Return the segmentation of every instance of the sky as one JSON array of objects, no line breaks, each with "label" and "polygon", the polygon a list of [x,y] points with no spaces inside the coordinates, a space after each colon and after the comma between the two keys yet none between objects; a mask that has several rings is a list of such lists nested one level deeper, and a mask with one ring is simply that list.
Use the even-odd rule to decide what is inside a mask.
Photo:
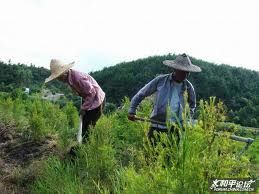
[{"label": "sky", "polygon": [[259,71],[259,0],[253,0],[149,0],[0,0],[0,60],[7,62],[10,58],[13,63],[31,64],[48,68],[51,58],[59,59],[66,63],[75,61],[75,69],[87,72],[98,70],[125,61],[130,61],[155,55],[165,55],[169,53],[179,54],[184,53],[199,59],[218,64],[222,63]]}]

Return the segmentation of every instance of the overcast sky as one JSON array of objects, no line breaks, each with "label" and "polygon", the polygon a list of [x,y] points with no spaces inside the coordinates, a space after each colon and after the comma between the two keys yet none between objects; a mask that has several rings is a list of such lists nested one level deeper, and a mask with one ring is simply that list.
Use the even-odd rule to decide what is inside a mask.
[{"label": "overcast sky", "polygon": [[171,0],[0,0],[0,60],[5,61],[11,59],[13,63],[30,63],[48,68],[51,59],[56,58],[68,63],[72,61],[76,62],[75,68],[87,72],[101,69],[106,66],[114,65],[120,62],[133,60],[154,55],[164,55],[170,53],[186,53],[196,58],[219,64],[223,63],[235,66],[240,66],[259,71],[259,0],[181,0],[177,1]]}]

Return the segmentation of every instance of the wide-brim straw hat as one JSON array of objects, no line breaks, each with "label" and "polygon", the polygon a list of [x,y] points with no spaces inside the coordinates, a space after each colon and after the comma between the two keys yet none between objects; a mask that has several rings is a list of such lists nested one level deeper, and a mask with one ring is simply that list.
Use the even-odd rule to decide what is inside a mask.
[{"label": "wide-brim straw hat", "polygon": [[197,66],[192,64],[191,60],[189,58],[186,54],[181,54],[183,55],[178,55],[175,60],[167,60],[163,61],[163,64],[173,68],[173,69],[189,72],[201,72],[201,68]]},{"label": "wide-brim straw hat", "polygon": [[54,79],[55,79],[64,73],[71,68],[72,68],[75,62],[69,63],[70,64],[65,64],[59,60],[55,59],[52,59],[50,63],[50,65],[51,75],[47,78],[45,79],[45,83],[52,81]]}]

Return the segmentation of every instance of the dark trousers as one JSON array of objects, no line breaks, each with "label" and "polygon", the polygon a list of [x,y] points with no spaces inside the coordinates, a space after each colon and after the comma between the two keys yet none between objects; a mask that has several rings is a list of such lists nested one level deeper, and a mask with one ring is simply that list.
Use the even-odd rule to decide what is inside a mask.
[{"label": "dark trousers", "polygon": [[82,132],[83,142],[86,142],[88,138],[89,134],[89,130],[90,126],[94,126],[93,127],[97,124],[96,123],[100,117],[101,117],[103,108],[105,104],[105,100],[100,106],[92,110],[86,111],[85,112],[84,116],[83,114]]}]

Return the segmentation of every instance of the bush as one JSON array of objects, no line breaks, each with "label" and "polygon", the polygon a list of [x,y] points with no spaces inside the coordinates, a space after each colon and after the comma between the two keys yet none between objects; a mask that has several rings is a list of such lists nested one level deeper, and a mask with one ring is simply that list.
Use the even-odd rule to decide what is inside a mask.
[{"label": "bush", "polygon": [[103,111],[104,111],[104,114],[110,114],[116,111],[117,108],[115,104],[111,103],[108,103],[108,101],[105,105],[105,107]]},{"label": "bush", "polygon": [[78,113],[75,107],[74,108],[70,101],[63,109],[58,108],[60,107],[48,101],[42,100],[39,96],[35,95],[24,99],[23,97],[18,95],[18,97],[14,99],[7,97],[1,99],[0,104],[0,118],[2,122],[7,124],[11,122],[15,124],[17,131],[22,133],[26,138],[33,140],[39,140],[47,136],[52,135],[57,135],[62,138],[60,138],[60,144],[68,144],[64,143],[67,132],[70,136],[72,132],[73,134],[78,127]]},{"label": "bush", "polygon": [[[146,140],[145,133],[149,127],[149,123],[130,122],[127,118],[127,112],[130,100],[126,99],[123,106],[112,114],[104,116],[99,120],[95,128],[92,129],[87,144],[81,146],[78,151],[73,163],[69,160],[61,161],[56,158],[56,162],[49,161],[43,171],[43,174],[38,179],[33,186],[34,193],[47,193],[50,191],[57,191],[67,193],[159,193],[193,193],[194,191],[198,193],[204,193],[208,192],[208,179],[217,177],[245,177],[249,176],[249,162],[247,157],[243,156],[239,159],[236,155],[237,152],[236,143],[228,139],[229,131],[224,132],[225,136],[219,137],[213,134],[217,131],[216,122],[224,122],[224,108],[221,102],[216,104],[214,97],[207,102],[201,101],[199,108],[199,119],[197,125],[192,125],[188,122],[189,118],[188,108],[185,112],[183,127],[178,127],[181,139],[178,145],[173,134],[169,135],[163,134],[159,136],[160,142],[154,147]],[[139,109],[139,115],[144,116],[148,116],[150,109],[150,101],[145,101]],[[66,175],[66,185],[60,182]],[[52,172],[55,180],[51,182],[52,178]],[[58,168],[58,175],[56,172],[55,168]],[[55,167],[58,162],[59,166]]]},{"label": "bush", "polygon": [[95,128],[91,130],[88,143],[79,147],[77,151],[77,157],[72,160],[73,161],[68,160],[62,161],[56,158],[49,160],[45,165],[42,171],[41,175],[32,187],[33,194],[34,193],[96,193],[101,190],[106,189],[111,190],[112,186],[111,180],[114,178],[115,172],[114,170],[117,168],[117,163],[115,157],[115,151],[112,146],[113,140],[110,135],[112,123],[106,118],[102,118]]}]

